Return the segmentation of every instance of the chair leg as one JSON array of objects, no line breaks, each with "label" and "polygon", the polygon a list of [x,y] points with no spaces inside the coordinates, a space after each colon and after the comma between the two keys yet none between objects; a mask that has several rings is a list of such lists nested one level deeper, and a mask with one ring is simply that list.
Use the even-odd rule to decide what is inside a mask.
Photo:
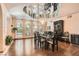
[{"label": "chair leg", "polygon": [[58,41],[57,43],[57,52],[58,50]]},{"label": "chair leg", "polygon": [[49,49],[49,43],[47,41],[46,49]]},{"label": "chair leg", "polygon": [[40,42],[38,40],[38,48],[40,48]]},{"label": "chair leg", "polygon": [[41,47],[41,41],[40,43],[40,49]]},{"label": "chair leg", "polygon": [[58,39],[56,42],[56,49],[58,52]]},{"label": "chair leg", "polygon": [[47,42],[45,40],[45,49],[47,49]]},{"label": "chair leg", "polygon": [[35,48],[38,48],[39,44],[37,40],[34,41]]},{"label": "chair leg", "polygon": [[41,47],[43,50],[43,42],[41,42]]},{"label": "chair leg", "polygon": [[39,42],[39,47],[42,48],[44,47],[42,47],[43,43],[43,42]]},{"label": "chair leg", "polygon": [[57,52],[58,50],[58,44],[56,48],[57,48]]},{"label": "chair leg", "polygon": [[52,43],[52,50],[54,53],[54,49],[55,47]]},{"label": "chair leg", "polygon": [[36,49],[36,40],[34,40],[34,45]]}]

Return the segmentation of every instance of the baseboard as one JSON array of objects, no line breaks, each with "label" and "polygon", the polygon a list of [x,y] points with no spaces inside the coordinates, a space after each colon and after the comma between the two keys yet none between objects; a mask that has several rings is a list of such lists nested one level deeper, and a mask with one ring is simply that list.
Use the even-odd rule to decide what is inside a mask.
[{"label": "baseboard", "polygon": [[35,37],[27,37],[25,38],[14,38],[14,40],[18,40],[25,39],[31,39]]}]

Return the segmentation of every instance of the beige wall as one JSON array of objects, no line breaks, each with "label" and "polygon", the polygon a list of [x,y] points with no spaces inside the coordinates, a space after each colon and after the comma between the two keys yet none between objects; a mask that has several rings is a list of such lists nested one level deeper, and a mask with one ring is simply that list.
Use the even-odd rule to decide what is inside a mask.
[{"label": "beige wall", "polygon": [[77,14],[72,14],[72,17],[68,18],[67,16],[63,17],[60,18],[63,20],[64,20],[64,31],[68,31],[72,34],[79,34],[79,13],[75,13]]},{"label": "beige wall", "polygon": [[[79,13],[74,13],[76,14],[72,14],[71,17],[66,16],[55,19],[53,19],[53,22],[59,20],[64,20],[64,32],[66,32],[66,31],[70,33],[71,34],[79,34]],[[71,41],[71,40],[70,39],[70,41]]]},{"label": "beige wall", "polygon": [[[68,31],[72,34],[76,34],[74,33],[79,34],[79,3],[62,3],[61,5],[60,12],[60,16],[62,16],[57,19],[64,20],[64,31]],[[69,17],[70,16],[72,17]]]},{"label": "beige wall", "polygon": [[8,12],[7,7],[6,9],[5,4],[1,4],[2,10],[2,19],[1,24],[2,22],[2,28],[1,26],[2,30],[2,33],[0,33],[2,36],[0,38],[2,38],[2,40],[1,40],[3,44],[0,45],[3,46],[2,48],[4,51],[6,46],[5,43],[5,39],[7,35],[11,35],[11,24],[12,20],[11,22],[11,17]]},{"label": "beige wall", "polygon": [[0,7],[0,52],[3,51],[3,26],[2,23],[3,25],[2,14],[1,4]]}]

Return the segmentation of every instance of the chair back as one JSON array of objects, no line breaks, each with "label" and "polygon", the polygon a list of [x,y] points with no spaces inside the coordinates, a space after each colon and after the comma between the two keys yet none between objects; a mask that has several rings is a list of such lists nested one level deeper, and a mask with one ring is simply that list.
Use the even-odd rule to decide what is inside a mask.
[{"label": "chair back", "polygon": [[64,36],[67,37],[69,37],[69,32],[64,32]]},{"label": "chair back", "polygon": [[34,35],[34,39],[37,40],[38,40],[38,36],[37,38],[38,34],[38,32],[35,32]]},{"label": "chair back", "polygon": [[35,32],[34,35],[34,39],[40,41],[41,39],[40,33],[39,32]]}]

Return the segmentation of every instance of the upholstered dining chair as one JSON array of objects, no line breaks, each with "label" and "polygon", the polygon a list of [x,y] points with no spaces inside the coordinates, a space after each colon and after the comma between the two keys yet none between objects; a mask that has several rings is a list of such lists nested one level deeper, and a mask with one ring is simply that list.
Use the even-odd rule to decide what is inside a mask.
[{"label": "upholstered dining chair", "polygon": [[38,42],[37,32],[34,32],[34,44],[35,48],[37,48]]},{"label": "upholstered dining chair", "polygon": [[34,39],[35,45],[36,46],[40,48],[43,48],[44,47],[43,43],[44,45],[45,39],[42,39],[41,34],[38,32],[37,31],[34,35]]},{"label": "upholstered dining chair", "polygon": [[50,39],[52,40],[47,40],[47,44],[48,46],[51,45],[52,49],[53,52],[55,49],[58,51],[58,37],[55,33],[54,35],[52,31],[52,35],[53,34],[49,39]]}]

